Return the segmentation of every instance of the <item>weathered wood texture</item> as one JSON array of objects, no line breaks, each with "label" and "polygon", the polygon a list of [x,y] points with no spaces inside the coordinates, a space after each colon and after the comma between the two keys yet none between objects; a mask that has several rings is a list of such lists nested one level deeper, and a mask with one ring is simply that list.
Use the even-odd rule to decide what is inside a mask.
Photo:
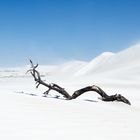
[{"label": "weathered wood texture", "polygon": [[103,101],[118,101],[123,102],[127,104],[131,105],[130,101],[120,94],[111,95],[107,95],[101,88],[95,85],[85,87],[76,91],[72,94],[72,96],[63,88],[58,85],[53,83],[49,84],[48,84],[41,79],[40,74],[36,69],[38,66],[38,64],[34,66],[32,61],[30,59],[31,69],[26,72],[30,72],[36,82],[37,86],[35,87],[38,88],[40,84],[41,85],[42,85],[48,88],[44,93],[46,97],[47,95],[50,91],[51,90],[52,90],[56,91],[62,95],[68,100],[76,99],[76,98],[85,93],[89,91],[92,91],[98,93],[101,97],[100,99]]}]

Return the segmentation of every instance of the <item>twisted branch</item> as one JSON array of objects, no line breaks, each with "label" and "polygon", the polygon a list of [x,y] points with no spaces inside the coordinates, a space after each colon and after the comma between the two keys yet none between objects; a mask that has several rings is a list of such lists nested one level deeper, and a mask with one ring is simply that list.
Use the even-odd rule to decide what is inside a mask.
[{"label": "twisted branch", "polygon": [[85,93],[89,91],[93,91],[98,93],[101,97],[101,100],[104,101],[118,101],[123,102],[127,104],[131,105],[130,101],[120,94],[110,95],[112,96],[107,95],[100,87],[94,85],[92,86],[88,86],[84,88],[78,90],[74,92],[72,96],[70,95],[69,94],[66,90],[58,85],[53,83],[49,84],[45,83],[41,78],[39,73],[36,69],[38,66],[38,64],[35,65],[35,67],[33,63],[30,59],[31,69],[26,72],[30,72],[36,82],[37,86],[35,87],[38,88],[40,84],[41,85],[42,85],[48,88],[48,90],[47,90],[42,94],[45,94],[46,97],[47,95],[50,91],[51,90],[52,90],[56,91],[62,95],[68,100],[76,99],[76,98]]}]

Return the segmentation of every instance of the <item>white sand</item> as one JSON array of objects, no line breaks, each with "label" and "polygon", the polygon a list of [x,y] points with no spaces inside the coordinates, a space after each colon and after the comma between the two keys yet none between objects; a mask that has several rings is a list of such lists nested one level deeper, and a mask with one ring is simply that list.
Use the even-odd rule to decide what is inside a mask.
[{"label": "white sand", "polygon": [[[140,138],[140,44],[139,44],[128,49],[116,54],[106,53],[95,59],[88,63],[76,61],[77,62],[72,62],[59,66],[39,66],[39,70],[46,82],[51,82],[59,84],[72,94],[76,90],[82,87],[94,84],[99,86],[109,94],[120,93],[129,99],[133,105],[130,106],[120,102],[105,102],[98,100],[99,95],[97,93],[93,92],[86,93],[78,98],[70,101],[52,98],[55,95],[59,95],[58,93],[51,91],[50,94],[53,95],[47,98],[41,97],[46,88],[41,86],[39,89],[35,89],[33,78],[28,75],[25,76],[26,67],[22,68],[4,69],[1,68],[0,73],[0,140],[48,140],[46,139],[54,140],[58,139],[63,140],[104,140],[139,140]],[[38,96],[32,96],[27,94],[35,94]]]}]

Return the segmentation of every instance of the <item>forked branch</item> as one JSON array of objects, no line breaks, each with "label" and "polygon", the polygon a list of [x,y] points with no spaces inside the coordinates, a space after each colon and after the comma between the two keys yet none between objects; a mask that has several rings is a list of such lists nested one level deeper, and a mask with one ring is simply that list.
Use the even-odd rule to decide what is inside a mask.
[{"label": "forked branch", "polygon": [[64,96],[67,100],[70,100],[75,99],[81,95],[89,91],[93,91],[97,93],[101,96],[101,100],[104,101],[118,101],[123,102],[127,104],[131,105],[130,101],[120,94],[110,95],[112,96],[107,95],[100,87],[94,85],[92,86],[88,86],[84,88],[78,90],[74,92],[72,96],[63,88],[58,85],[53,83],[49,84],[48,84],[42,80],[40,74],[36,69],[38,66],[38,64],[34,66],[33,62],[30,59],[31,69],[26,72],[30,72],[36,82],[37,86],[35,87],[38,88],[40,84],[41,85],[42,85],[48,88],[44,93],[47,97],[47,94],[51,91],[49,90],[53,90],[59,93]]},{"label": "forked branch", "polygon": [[53,83],[49,84],[45,83],[41,78],[39,73],[36,69],[38,66],[38,64],[34,66],[32,61],[30,60],[31,65],[31,69],[26,72],[30,72],[31,74],[34,78],[34,80],[35,80],[37,85],[36,88],[38,88],[40,84],[41,85],[45,86],[49,89],[45,92],[44,93],[46,96],[48,94],[50,90],[54,90],[61,94],[66,98],[70,98],[71,96],[66,92],[64,88],[61,87],[56,84]]}]

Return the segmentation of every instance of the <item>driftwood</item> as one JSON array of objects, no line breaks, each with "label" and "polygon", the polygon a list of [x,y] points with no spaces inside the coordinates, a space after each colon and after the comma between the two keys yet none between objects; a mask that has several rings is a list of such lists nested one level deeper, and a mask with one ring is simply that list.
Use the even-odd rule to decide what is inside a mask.
[{"label": "driftwood", "polygon": [[72,96],[71,95],[71,99],[74,99],[78,97],[84,93],[90,91],[94,91],[98,93],[101,97],[100,99],[103,101],[118,101],[123,102],[127,104],[131,105],[130,101],[120,94],[110,95],[112,96],[107,95],[100,87],[93,85],[94,86],[89,86],[78,90],[74,92]]},{"label": "driftwood", "polygon": [[100,99],[103,101],[118,101],[123,102],[127,104],[131,105],[130,101],[120,94],[110,95],[112,96],[107,95],[100,87],[94,85],[85,87],[85,88],[80,89],[74,92],[72,96],[63,88],[58,85],[53,83],[49,84],[48,84],[41,79],[40,74],[36,69],[38,66],[38,64],[34,66],[32,61],[30,60],[31,65],[31,69],[26,72],[30,72],[36,82],[36,88],[38,88],[40,84],[41,85],[45,86],[49,89],[47,90],[43,93],[46,97],[47,95],[50,91],[51,90],[57,91],[59,93],[64,96],[65,99],[70,100],[74,99],[85,93],[89,91],[93,91],[98,93],[101,97]]}]

